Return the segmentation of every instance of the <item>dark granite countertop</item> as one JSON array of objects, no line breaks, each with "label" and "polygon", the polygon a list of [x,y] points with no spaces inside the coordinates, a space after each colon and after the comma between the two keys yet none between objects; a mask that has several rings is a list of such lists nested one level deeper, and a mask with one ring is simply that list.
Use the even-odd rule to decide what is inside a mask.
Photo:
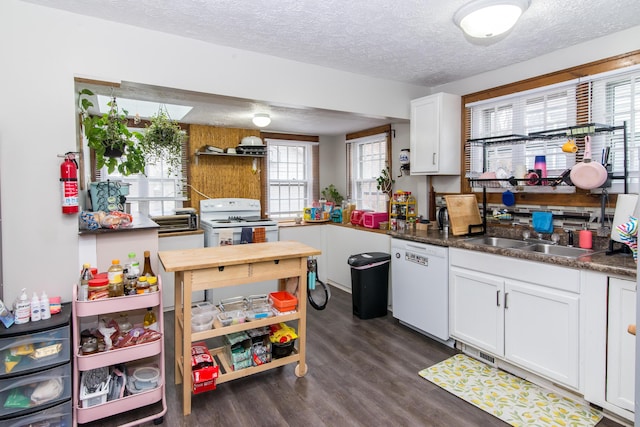
[{"label": "dark granite countertop", "polygon": [[391,231],[387,232],[391,237],[428,244],[472,250],[528,260],[554,264],[571,268],[590,270],[606,274],[632,278],[636,278],[636,264],[631,254],[620,254],[606,255],[606,249],[595,248],[593,253],[577,258],[570,258],[546,255],[538,253],[513,249],[494,247],[470,243],[468,236],[454,236],[450,233],[446,235],[435,227],[425,231],[406,232],[404,233]]}]

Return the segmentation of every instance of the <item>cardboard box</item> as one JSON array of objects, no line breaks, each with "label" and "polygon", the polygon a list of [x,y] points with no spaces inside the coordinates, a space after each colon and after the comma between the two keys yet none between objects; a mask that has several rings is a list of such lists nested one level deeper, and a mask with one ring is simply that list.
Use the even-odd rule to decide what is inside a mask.
[{"label": "cardboard box", "polygon": [[216,389],[216,380],[218,376],[219,369],[204,342],[199,342],[195,343],[192,343],[192,388],[194,393],[201,393],[207,391]]}]

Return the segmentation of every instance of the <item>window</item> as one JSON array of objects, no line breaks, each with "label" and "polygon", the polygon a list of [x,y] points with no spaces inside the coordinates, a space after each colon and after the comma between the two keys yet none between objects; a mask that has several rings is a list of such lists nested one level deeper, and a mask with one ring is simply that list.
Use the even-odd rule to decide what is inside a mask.
[{"label": "window", "polygon": [[147,164],[146,169],[146,176],[141,174],[123,176],[115,172],[112,174],[106,174],[106,167],[102,172],[102,180],[117,180],[130,184],[129,189],[129,195],[126,196],[127,203],[131,204],[131,212],[139,212],[140,215],[149,216],[171,215],[175,213],[175,209],[181,208],[183,206],[182,202],[187,199],[183,196],[184,180],[176,174],[167,177],[165,165],[161,162],[158,164]]},{"label": "window", "polygon": [[351,147],[351,181],[352,185],[351,192],[351,198],[355,202],[358,209],[370,209],[379,212],[387,212],[387,200],[385,194],[378,190],[376,178],[380,176],[381,172],[387,165],[387,157],[388,133],[381,133],[375,135],[349,140]]},{"label": "window", "polygon": [[[125,197],[130,206],[130,211],[145,216],[173,215],[176,209],[182,208],[185,200],[184,189],[186,182],[186,164],[185,157],[186,149],[186,141],[183,145],[183,154],[182,165],[180,173],[168,174],[168,169],[162,160],[154,164],[147,164],[145,169],[146,175],[139,174],[123,176],[116,170],[113,174],[108,174],[106,167],[96,173],[97,180],[116,180],[129,184],[129,194]],[[131,129],[142,133],[144,129]]]},{"label": "window", "polygon": [[313,167],[313,146],[318,144],[301,141],[269,139],[265,138],[268,149],[268,184],[267,188],[268,214],[270,218],[292,218],[301,213],[305,207],[310,206],[313,199],[314,178]]},{"label": "window", "polygon": [[[527,135],[532,132],[567,127],[575,124],[576,98],[574,86],[535,90],[509,96],[502,99],[493,99],[469,105],[471,112],[471,139],[513,135]],[[483,147],[478,145],[472,147],[471,152],[470,171],[477,173],[503,168],[512,172],[517,164],[524,164],[527,169],[533,169],[536,156],[545,155],[549,175],[558,175],[568,167],[571,160],[562,152],[561,147],[565,141],[556,139],[528,141],[527,144],[511,143],[490,145],[485,148],[486,159],[483,153]]]},{"label": "window", "polygon": [[[593,122],[614,126],[620,126],[626,122],[627,142],[627,153],[637,153],[640,148],[640,69],[634,67],[630,71],[614,73],[608,73],[599,78],[595,76],[592,88],[593,110]],[[596,161],[601,159],[595,156],[607,145],[611,147],[609,158],[614,176],[621,176],[624,172],[624,131],[617,131],[612,135],[607,135],[594,140],[593,154]],[[628,155],[627,160],[629,192],[637,193],[640,189],[640,158],[636,155]],[[624,190],[621,181],[613,181],[613,189],[620,192]]]}]

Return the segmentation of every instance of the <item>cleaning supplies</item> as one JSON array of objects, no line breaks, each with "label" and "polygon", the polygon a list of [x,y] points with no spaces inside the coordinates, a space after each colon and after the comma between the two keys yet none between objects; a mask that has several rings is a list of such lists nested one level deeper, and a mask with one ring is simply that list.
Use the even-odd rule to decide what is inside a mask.
[{"label": "cleaning supplies", "polygon": [[50,302],[47,294],[43,290],[40,300],[41,319],[46,320],[51,317]]},{"label": "cleaning supplies", "polygon": [[26,288],[23,288],[20,295],[16,300],[14,306],[14,310],[15,324],[23,324],[28,323],[30,318],[31,304],[29,300],[26,292]]},{"label": "cleaning supplies", "polygon": [[40,301],[38,297],[36,292],[34,292],[32,297],[30,309],[31,313],[30,317],[32,322],[41,320]]},{"label": "cleaning supplies", "polygon": [[532,223],[534,230],[538,233],[544,233],[549,234],[553,233],[553,217],[551,212],[532,212]]}]

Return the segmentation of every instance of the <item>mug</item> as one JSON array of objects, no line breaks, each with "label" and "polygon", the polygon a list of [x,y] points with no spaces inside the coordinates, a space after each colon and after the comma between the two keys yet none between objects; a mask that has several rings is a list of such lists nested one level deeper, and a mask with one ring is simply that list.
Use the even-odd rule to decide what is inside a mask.
[{"label": "mug", "polygon": [[562,151],[568,153],[575,153],[578,151],[578,147],[573,139],[569,139],[566,143],[562,145]]}]

